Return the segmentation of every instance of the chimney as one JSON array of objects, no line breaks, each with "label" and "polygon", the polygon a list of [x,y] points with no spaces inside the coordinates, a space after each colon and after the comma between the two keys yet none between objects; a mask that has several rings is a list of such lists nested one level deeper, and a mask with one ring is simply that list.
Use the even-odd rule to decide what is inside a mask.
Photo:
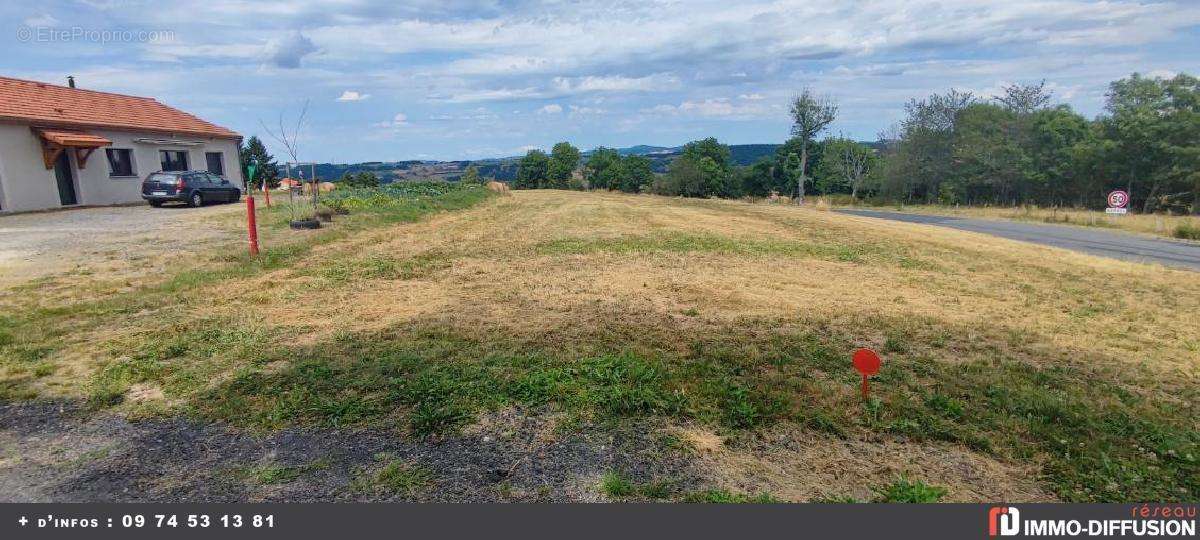
[{"label": "chimney", "polygon": [[68,75],[67,80],[69,88],[74,88],[76,87],[75,83],[75,79],[73,75]]}]

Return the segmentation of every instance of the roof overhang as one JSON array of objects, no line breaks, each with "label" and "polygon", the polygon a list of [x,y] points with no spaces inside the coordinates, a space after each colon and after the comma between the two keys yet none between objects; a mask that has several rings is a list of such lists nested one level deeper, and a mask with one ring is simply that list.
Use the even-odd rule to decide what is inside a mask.
[{"label": "roof overhang", "polygon": [[85,169],[87,161],[93,151],[98,148],[112,145],[112,141],[102,136],[79,130],[70,130],[54,128],[43,128],[33,127],[32,130],[41,142],[44,164],[47,169],[52,169],[59,155],[69,148],[75,152],[77,164],[80,169]]}]

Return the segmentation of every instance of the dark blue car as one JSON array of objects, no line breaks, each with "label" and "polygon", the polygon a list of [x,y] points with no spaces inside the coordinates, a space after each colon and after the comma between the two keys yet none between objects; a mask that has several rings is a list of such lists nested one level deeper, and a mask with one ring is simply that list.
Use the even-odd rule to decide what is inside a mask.
[{"label": "dark blue car", "polygon": [[204,171],[173,171],[151,173],[142,183],[142,198],[152,206],[158,207],[167,202],[183,202],[195,208],[211,202],[238,202],[243,194],[240,188],[219,175]]}]

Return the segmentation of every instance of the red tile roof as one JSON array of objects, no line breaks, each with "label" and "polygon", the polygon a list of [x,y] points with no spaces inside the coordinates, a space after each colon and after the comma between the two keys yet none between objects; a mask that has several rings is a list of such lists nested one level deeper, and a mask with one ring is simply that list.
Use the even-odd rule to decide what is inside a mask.
[{"label": "red tile roof", "polygon": [[74,88],[33,81],[0,77],[0,119],[49,126],[87,127],[183,134],[224,138],[241,138],[237,133],[156,101],[152,98],[132,96]]}]

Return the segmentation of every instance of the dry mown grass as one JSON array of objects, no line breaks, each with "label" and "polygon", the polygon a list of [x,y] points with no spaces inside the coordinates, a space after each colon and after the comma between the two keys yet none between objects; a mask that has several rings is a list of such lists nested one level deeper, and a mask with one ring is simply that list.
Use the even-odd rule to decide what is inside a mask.
[{"label": "dry mown grass", "polygon": [[729,448],[718,435],[704,428],[688,427],[679,430],[680,437],[696,447],[701,466],[719,488],[734,493],[767,493],[786,501],[837,500],[850,499],[868,501],[875,497],[874,489],[901,477],[919,478],[931,484],[947,487],[946,502],[979,502],[999,500],[1037,502],[1055,500],[1037,482],[1036,466],[1005,464],[953,444],[943,443],[921,444],[897,440],[853,440],[788,427],[768,430],[752,444]]},{"label": "dry mown grass", "polygon": [[[1187,499],[1197,497],[1196,484],[1177,480],[1195,470],[1197,370],[1200,365],[1200,282],[1194,273],[1083,255],[963,232],[786,207],[594,193],[527,191],[417,223],[369,229],[320,246],[284,265],[255,276],[230,276],[215,287],[185,288],[106,320],[81,312],[54,318],[43,361],[56,369],[26,388],[44,395],[87,395],[97,375],[118,370],[139,384],[136,409],[161,390],[164,405],[267,428],[302,421],[400,423],[421,432],[468,422],[474,408],[551,401],[588,418],[649,414],[679,415],[722,430],[755,429],[777,422],[811,429],[807,446],[719,455],[728,485],[750,492],[754,485],[793,499],[822,494],[753,470],[784,470],[817,455],[842,456],[864,449],[907,465],[847,464],[846,478],[876,481],[897,470],[951,485],[954,500],[1062,498],[1116,500],[1151,494]],[[880,348],[890,369],[876,386],[883,401],[863,411],[845,355],[854,345]],[[1097,422],[1117,423],[1103,456],[1088,458],[1117,463],[1118,470],[1094,472],[1072,468],[1071,455]],[[914,467],[912,463],[953,457],[944,468]],[[1036,425],[1021,416],[1045,416]]]}]

